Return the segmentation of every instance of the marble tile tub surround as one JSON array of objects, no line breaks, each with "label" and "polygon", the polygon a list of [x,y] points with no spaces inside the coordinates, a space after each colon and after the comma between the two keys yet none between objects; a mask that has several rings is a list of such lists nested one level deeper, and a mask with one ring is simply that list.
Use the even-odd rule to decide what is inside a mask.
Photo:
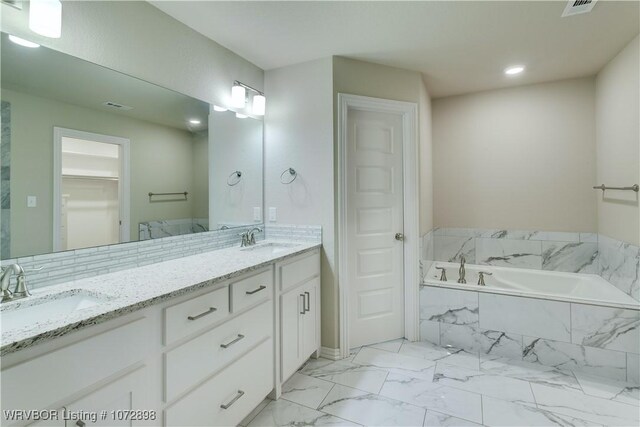
[{"label": "marble tile tub surround", "polygon": [[640,248],[602,235],[587,233],[503,230],[455,228],[437,228],[422,236],[422,267],[425,274],[433,261],[459,262],[461,255],[464,255],[468,263],[475,264],[525,268],[599,275],[627,294],[640,301]]},{"label": "marble tile tub surround", "polygon": [[[266,400],[240,425],[249,427],[319,425],[348,426],[352,425],[435,426],[615,426],[639,425],[640,388],[633,384],[561,371],[534,363],[517,361],[451,348],[445,349],[429,343],[412,343],[401,339],[351,350],[353,355],[346,360],[311,359],[303,368],[284,384],[282,397],[278,401]],[[419,371],[406,370],[407,366],[421,366]]]},{"label": "marble tile tub surround", "polygon": [[244,251],[238,246],[193,255],[127,270],[76,280],[38,290],[29,298],[3,304],[0,308],[3,313],[14,310],[21,306],[42,304],[63,294],[80,293],[102,297],[99,304],[67,314],[51,317],[44,321],[32,323],[12,329],[2,328],[0,357],[19,350],[123,315],[201,289],[213,289],[223,281],[242,274],[259,269],[274,262],[292,257],[319,247],[321,243],[316,241],[298,241],[295,246],[285,248],[276,255],[261,251]]},{"label": "marble tile tub surround", "polygon": [[[0,261],[0,265],[9,265],[16,262],[26,269],[45,267],[39,272],[27,273],[27,282],[31,290],[48,286],[147,265],[215,250],[238,246],[240,241],[238,234],[245,228],[232,229],[183,235],[122,244],[17,258]],[[306,242],[321,242],[321,226],[311,226],[266,225],[258,224],[264,231],[256,234],[256,240],[264,240],[266,234],[272,239]]]},{"label": "marble tile tub surround", "polygon": [[565,370],[577,371],[624,381],[638,382],[638,355],[640,351],[640,310],[610,308],[592,305],[486,293],[476,291],[452,289],[425,285],[420,289],[420,318],[421,340],[444,346],[450,346],[493,356],[498,356]]}]

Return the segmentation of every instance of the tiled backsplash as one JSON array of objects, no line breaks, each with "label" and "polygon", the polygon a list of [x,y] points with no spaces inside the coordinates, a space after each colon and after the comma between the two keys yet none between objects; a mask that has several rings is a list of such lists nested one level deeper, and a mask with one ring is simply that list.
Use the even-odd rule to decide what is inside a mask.
[{"label": "tiled backsplash", "polygon": [[[0,261],[3,266],[18,263],[27,271],[27,282],[31,290],[79,279],[137,267],[238,245],[240,241],[239,235],[244,228],[233,229],[182,235],[114,245],[90,248],[4,260]],[[278,238],[305,241],[321,241],[321,226],[301,226],[267,225],[265,231],[256,234],[257,240],[264,240],[265,234],[272,239]],[[41,271],[28,271],[42,267]]]},{"label": "tiled backsplash", "polygon": [[589,274],[598,274],[632,297],[640,300],[640,282],[638,278],[640,270],[640,251],[638,247],[615,240],[602,235],[589,233],[496,230],[457,228],[437,228],[422,236],[422,259],[426,261],[425,271],[430,261],[443,261],[458,262],[463,254],[468,263],[475,264],[526,268]]}]

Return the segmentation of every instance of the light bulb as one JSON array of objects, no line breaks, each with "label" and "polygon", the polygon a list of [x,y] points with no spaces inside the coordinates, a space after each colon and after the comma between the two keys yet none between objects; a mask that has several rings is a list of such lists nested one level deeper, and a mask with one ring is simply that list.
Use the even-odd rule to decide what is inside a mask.
[{"label": "light bulb", "polygon": [[265,114],[266,98],[262,95],[256,95],[253,97],[252,112],[253,114],[258,116],[262,116]]},{"label": "light bulb", "polygon": [[189,122],[190,124],[197,125],[201,124],[201,121],[198,119],[190,119]]},{"label": "light bulb", "polygon": [[29,8],[29,28],[36,33],[43,36],[53,38],[61,38],[62,14],[62,4],[60,0],[31,0]]},{"label": "light bulb", "polygon": [[524,71],[524,67],[522,66],[511,66],[513,67],[509,67],[504,70],[504,73],[508,75],[515,75],[520,73]]},{"label": "light bulb", "polygon": [[246,103],[246,91],[244,87],[239,85],[234,85],[232,88],[231,104],[232,102],[233,107],[240,108],[244,108]]},{"label": "light bulb", "polygon": [[10,41],[19,45],[30,48],[36,48],[40,47],[40,45],[36,43],[29,41],[13,35],[9,35],[8,37]]}]

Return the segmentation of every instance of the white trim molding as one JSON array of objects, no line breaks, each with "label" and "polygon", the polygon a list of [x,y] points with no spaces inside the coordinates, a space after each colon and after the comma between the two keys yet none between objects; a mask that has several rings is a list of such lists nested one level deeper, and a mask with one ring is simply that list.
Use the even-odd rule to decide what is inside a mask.
[{"label": "white trim molding", "polygon": [[322,346],[320,350],[320,357],[325,358],[331,360],[337,360],[341,359],[340,349],[338,348],[331,348]]},{"label": "white trim molding", "polygon": [[347,172],[347,128],[348,110],[353,109],[364,111],[398,113],[402,114],[403,128],[403,136],[404,232],[405,236],[404,245],[404,337],[412,342],[418,340],[418,330],[419,306],[418,301],[419,265],[418,261],[419,251],[419,234],[418,133],[418,107],[416,103],[397,101],[338,93],[338,225],[337,229],[338,241],[339,326],[339,354],[342,359],[348,357],[350,352],[349,339],[349,317],[348,284],[346,268],[342,268],[346,263],[347,246],[346,235],[347,214],[346,210],[348,193],[346,180]]},{"label": "white trim molding", "polygon": [[119,190],[120,220],[119,234],[120,243],[130,242],[130,140],[126,138],[100,134],[59,127],[54,127],[53,148],[53,231],[53,252],[62,251],[60,239],[61,212],[62,166],[62,141],[64,137],[110,144],[119,145],[121,149],[121,169],[118,181]]}]

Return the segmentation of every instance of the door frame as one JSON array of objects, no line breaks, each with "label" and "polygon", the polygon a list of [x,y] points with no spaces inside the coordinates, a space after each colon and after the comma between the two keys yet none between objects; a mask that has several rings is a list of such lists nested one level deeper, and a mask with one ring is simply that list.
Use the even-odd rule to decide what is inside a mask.
[{"label": "door frame", "polygon": [[120,243],[130,242],[130,140],[125,138],[59,127],[54,127],[53,150],[53,252],[61,251],[60,244],[60,225],[62,174],[62,138],[65,137],[88,140],[103,143],[119,145],[121,148],[122,157],[121,162],[121,175],[118,180],[119,192],[119,197],[120,219],[121,223],[119,229]]},{"label": "door frame", "polygon": [[347,122],[349,109],[364,111],[388,113],[398,113],[402,114],[403,132],[403,218],[405,239],[403,243],[404,253],[404,337],[413,342],[418,339],[419,237],[418,128],[418,105],[414,103],[338,93],[338,179],[337,183],[338,197],[338,216],[337,220],[338,254],[339,332],[339,350],[341,359],[349,356],[349,286],[346,267],[349,243],[346,237],[347,214],[346,210],[348,194],[347,181]]}]

